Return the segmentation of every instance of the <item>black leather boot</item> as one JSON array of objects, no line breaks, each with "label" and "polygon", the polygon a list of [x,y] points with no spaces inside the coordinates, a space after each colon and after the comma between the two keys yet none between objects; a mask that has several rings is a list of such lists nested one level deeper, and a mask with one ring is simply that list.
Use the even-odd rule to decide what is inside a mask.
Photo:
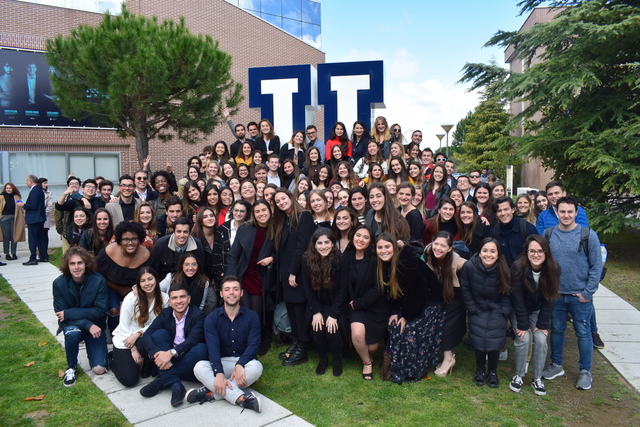
[{"label": "black leather boot", "polygon": [[308,357],[306,347],[302,344],[298,344],[298,346],[292,354],[282,362],[283,366],[293,366],[298,365],[304,363],[308,361]]},{"label": "black leather boot", "polygon": [[283,352],[279,354],[278,358],[283,361],[292,355],[296,350],[299,345],[299,341],[298,340],[294,340],[292,344]]}]

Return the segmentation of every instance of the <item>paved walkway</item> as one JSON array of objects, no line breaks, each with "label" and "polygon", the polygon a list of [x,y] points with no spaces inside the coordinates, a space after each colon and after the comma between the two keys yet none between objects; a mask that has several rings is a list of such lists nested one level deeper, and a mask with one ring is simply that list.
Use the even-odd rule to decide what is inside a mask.
[{"label": "paved walkway", "polygon": [[[209,402],[202,405],[185,403],[174,409],[170,404],[170,389],[166,389],[153,398],[143,398],[138,390],[152,379],[143,379],[136,388],[126,388],[120,384],[112,373],[100,376],[95,375],[89,368],[86,352],[81,348],[79,359],[79,365],[91,379],[107,396],[129,421],[133,425],[154,427],[165,426],[181,426],[187,419],[189,425],[194,427],[215,425],[223,427],[240,426],[244,427],[261,426],[273,426],[302,427],[313,426],[290,411],[258,393],[262,402],[262,414],[247,409],[241,414],[241,408],[224,401]],[[57,319],[54,314],[52,302],[52,281],[61,274],[58,269],[49,263],[41,263],[37,266],[23,266],[22,262],[28,261],[29,255],[27,242],[18,244],[18,261],[6,261],[8,265],[0,268],[0,273],[11,285],[23,302],[30,308],[41,323],[55,336],[57,328]],[[60,247],[60,238],[54,231],[50,236],[50,247]],[[182,382],[187,389],[202,386],[198,383]],[[55,337],[63,345],[64,338],[61,333]]]}]

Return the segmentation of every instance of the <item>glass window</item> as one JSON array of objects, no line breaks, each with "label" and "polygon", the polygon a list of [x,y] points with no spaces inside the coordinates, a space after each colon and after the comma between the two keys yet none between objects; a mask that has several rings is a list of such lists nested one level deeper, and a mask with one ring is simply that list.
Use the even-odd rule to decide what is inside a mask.
[{"label": "glass window", "polygon": [[19,152],[15,153],[9,153],[9,181],[23,185],[28,175],[33,174],[39,177],[46,177],[50,183],[55,183],[66,182],[67,174],[66,161],[66,157],[65,153],[33,153]]},{"label": "glass window", "polygon": [[[300,21],[302,18],[302,9],[301,11],[302,0],[282,0],[282,5],[283,17],[291,19]],[[287,24],[285,22],[285,29]]]},{"label": "glass window", "polygon": [[282,28],[282,17],[280,16],[276,16],[263,13],[261,13],[261,17],[265,20],[280,28]]},{"label": "glass window", "polygon": [[93,158],[93,154],[69,154],[69,168],[75,176],[80,177],[83,182],[86,179],[92,178],[96,175],[95,171]]},{"label": "glass window", "polygon": [[293,20],[284,18],[283,21],[283,29],[297,38],[302,38],[302,22],[298,20]]},{"label": "glass window", "polygon": [[119,171],[119,156],[110,154],[106,154],[104,155],[95,155],[94,161],[95,165],[95,176],[102,176],[109,180],[113,182],[117,182],[120,174]]},{"label": "glass window", "polygon": [[301,39],[305,42],[318,49],[321,49],[321,27],[318,25],[309,24],[302,22],[302,35]]},{"label": "glass window", "polygon": [[[273,15],[277,15],[282,16],[282,7],[281,0],[261,0],[261,9],[260,9],[263,14],[265,13]],[[268,19],[263,16],[264,19],[268,20]],[[280,26],[282,25],[277,25]]]},{"label": "glass window", "polygon": [[[302,21],[318,25],[322,24],[321,23],[321,14],[320,3],[314,1],[308,0],[302,0]],[[303,31],[304,34],[304,28]]]},{"label": "glass window", "polygon": [[259,11],[260,9],[260,0],[240,0],[238,1],[234,1],[233,3],[244,9],[247,9],[253,11]]}]

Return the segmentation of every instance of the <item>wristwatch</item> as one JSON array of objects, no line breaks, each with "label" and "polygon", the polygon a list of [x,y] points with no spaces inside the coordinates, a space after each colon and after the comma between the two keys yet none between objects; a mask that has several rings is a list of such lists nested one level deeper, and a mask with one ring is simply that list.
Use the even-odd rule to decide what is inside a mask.
[{"label": "wristwatch", "polygon": [[172,356],[172,358],[173,358],[177,357],[178,353],[173,347],[171,350],[170,348],[170,352]]}]

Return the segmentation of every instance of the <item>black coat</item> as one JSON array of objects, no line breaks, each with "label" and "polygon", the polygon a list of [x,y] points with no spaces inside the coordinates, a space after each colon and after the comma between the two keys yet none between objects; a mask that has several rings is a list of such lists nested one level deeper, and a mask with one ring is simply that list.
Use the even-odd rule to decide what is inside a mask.
[{"label": "black coat", "polygon": [[528,222],[524,219],[514,215],[512,221],[508,224],[502,224],[498,219],[491,229],[491,237],[497,239],[501,246],[501,250],[505,257],[510,267],[523,250],[526,237],[538,234],[536,227]]},{"label": "black coat", "polygon": [[[539,310],[536,328],[544,330],[550,329],[551,316],[555,306],[555,301],[550,301],[544,298],[541,290],[543,286],[536,286],[530,264],[525,268],[524,274],[520,274],[521,266],[520,262],[516,261],[511,268],[511,301],[517,320],[517,328],[520,330],[528,330],[530,326],[529,321],[529,314]],[[528,282],[531,288],[536,290],[534,293],[530,292],[524,281]],[[541,276],[540,281],[543,280]]]},{"label": "black coat", "polygon": [[217,228],[215,237],[212,257],[213,263],[213,273],[217,288],[220,288],[221,281],[225,274],[228,263],[228,259],[231,248],[231,244],[230,240],[231,236],[231,222],[233,219],[225,222]]},{"label": "black coat", "polygon": [[465,263],[460,272],[459,277],[463,302],[468,311],[469,333],[469,341],[472,349],[482,351],[497,351],[503,348],[506,342],[507,320],[511,307],[509,295],[498,293],[497,279],[497,268],[495,264],[488,269],[484,267],[478,255],[474,253],[469,262]]},{"label": "black coat", "polygon": [[[362,261],[366,263],[366,271],[364,275],[355,278],[355,284],[353,278],[353,270],[349,268],[350,279],[348,283],[349,293],[349,301],[353,301],[353,308],[355,311],[362,310],[370,310],[377,313],[385,313],[387,318],[389,313],[388,303],[377,284],[377,258],[373,255],[366,255]],[[354,262],[355,254],[354,250],[349,250],[342,255],[351,262]]]},{"label": "black coat", "polygon": [[[287,159],[294,159],[295,154],[295,150],[291,144],[286,144],[282,147],[281,147],[279,155],[281,164]],[[297,164],[301,170],[305,170],[305,150],[299,150],[297,155],[298,159],[297,158],[298,163]]]},{"label": "black coat", "polygon": [[[284,301],[291,303],[305,303],[305,296],[302,287],[302,256],[307,249],[312,235],[315,229],[311,213],[307,211],[304,211],[300,214],[296,228],[291,224],[291,218],[286,219],[282,229],[275,255],[276,264],[278,271],[279,290]],[[295,275],[298,287],[294,288],[289,285],[289,275]]]},{"label": "black coat", "polygon": [[[177,271],[181,257],[178,253],[171,249],[170,249],[168,245],[172,235],[167,235],[157,240],[157,241],[151,251],[151,258],[154,268],[158,274],[159,277],[163,278],[169,273],[174,273]],[[190,236],[189,239],[193,239],[193,242],[187,242],[187,245],[195,246],[195,250],[189,250],[184,252],[192,252],[201,266],[204,262],[204,251],[200,239]]]},{"label": "black coat", "polygon": [[303,258],[302,267],[302,284],[307,302],[307,315],[313,316],[318,313],[331,317],[337,320],[341,317],[343,322],[345,318],[345,304],[348,292],[348,284],[349,276],[348,271],[349,263],[336,253],[330,272],[332,287],[327,289],[315,290],[312,289],[311,274],[307,261]]},{"label": "black coat", "polygon": [[[205,313],[195,306],[189,304],[189,308],[186,317],[184,328],[185,341],[175,347],[180,358],[189,352],[195,345],[204,341],[204,321],[206,317]],[[160,350],[153,340],[153,333],[159,330],[166,330],[169,334],[172,341],[175,339],[176,329],[176,322],[173,314],[173,310],[170,306],[162,310],[143,335],[140,340],[146,350],[151,357]]]}]

